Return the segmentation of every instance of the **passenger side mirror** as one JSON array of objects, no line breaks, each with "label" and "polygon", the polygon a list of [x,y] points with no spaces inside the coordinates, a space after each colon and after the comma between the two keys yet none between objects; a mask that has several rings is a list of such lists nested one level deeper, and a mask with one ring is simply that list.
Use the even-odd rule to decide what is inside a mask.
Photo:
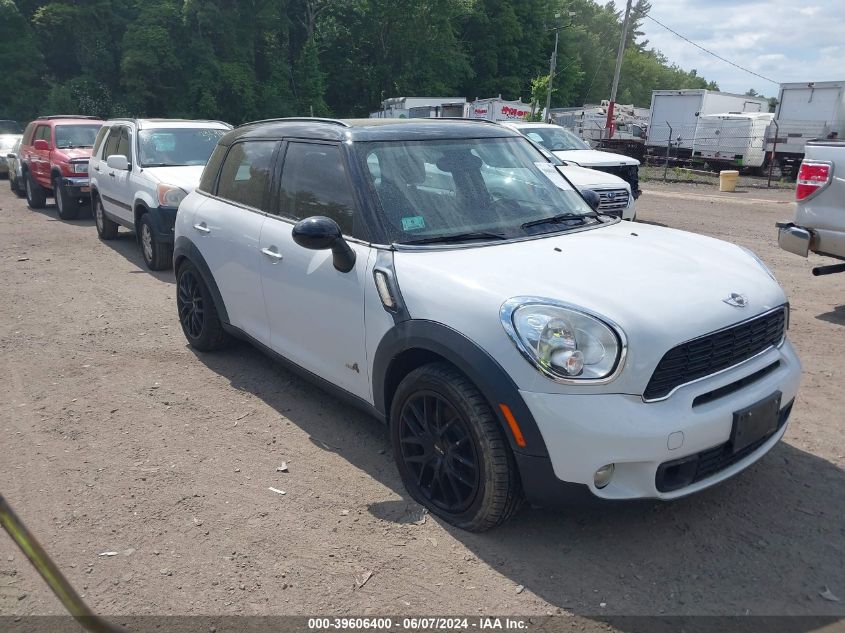
[{"label": "passenger side mirror", "polygon": [[106,162],[108,167],[116,170],[127,171],[129,168],[129,163],[127,157],[123,155],[116,155],[116,154],[108,157]]},{"label": "passenger side mirror", "polygon": [[330,218],[323,216],[314,216],[301,220],[295,224],[292,231],[292,236],[296,244],[304,248],[312,250],[332,250],[334,267],[341,272],[350,272],[354,267],[356,257],[355,253],[343,237],[340,228],[336,222]]},{"label": "passenger side mirror", "polygon": [[599,207],[600,203],[600,197],[598,193],[590,189],[586,189],[581,191],[582,196],[591,208],[593,211],[597,211]]},{"label": "passenger side mirror", "polygon": [[50,147],[47,141],[43,139],[38,139],[34,141],[34,149],[40,151],[49,151]]}]

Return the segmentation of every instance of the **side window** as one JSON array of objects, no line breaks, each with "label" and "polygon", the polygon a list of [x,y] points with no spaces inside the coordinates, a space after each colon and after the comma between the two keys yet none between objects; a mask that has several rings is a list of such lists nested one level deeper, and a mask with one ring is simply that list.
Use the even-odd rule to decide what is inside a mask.
[{"label": "side window", "polygon": [[202,174],[198,189],[208,193],[214,192],[214,183],[227,150],[227,146],[218,144],[213,151],[211,156]]},{"label": "side window", "polygon": [[217,191],[219,197],[254,208],[267,211],[267,201],[272,174],[273,158],[277,143],[273,141],[248,141],[234,144],[229,150],[220,173]]},{"label": "side window", "polygon": [[110,129],[107,125],[100,128],[97,134],[92,152],[92,155],[95,157],[99,155],[99,151]]},{"label": "side window", "polygon": [[286,152],[281,181],[280,214],[297,219],[301,219],[317,215],[326,216],[335,220],[344,234],[353,234],[353,210],[354,206],[352,192],[345,170],[339,148],[333,145],[290,143]]},{"label": "side window", "polygon": [[48,144],[51,143],[51,134],[50,127],[45,125],[40,125],[36,131],[35,140],[44,140],[48,142]]},{"label": "side window", "polygon": [[120,126],[115,126],[110,129],[110,132],[105,143],[105,147],[103,151],[103,159],[105,160],[110,156],[117,153],[116,149],[118,144],[120,133]]},{"label": "side window", "polygon": [[24,133],[22,145],[30,145],[34,142],[35,123],[30,123],[27,127]]},{"label": "side window", "polygon": [[131,164],[132,158],[130,138],[130,134],[128,128],[120,126],[119,131],[119,135],[117,145],[114,154],[125,156]]}]

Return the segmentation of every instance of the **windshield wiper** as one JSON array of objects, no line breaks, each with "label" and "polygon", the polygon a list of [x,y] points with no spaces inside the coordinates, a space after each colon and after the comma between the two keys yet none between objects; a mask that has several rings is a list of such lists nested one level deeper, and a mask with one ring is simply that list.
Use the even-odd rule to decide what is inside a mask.
[{"label": "windshield wiper", "polygon": [[166,167],[185,166],[189,165],[183,164],[161,163],[146,163],[141,166],[144,167]]},{"label": "windshield wiper", "polygon": [[585,218],[592,218],[599,219],[599,213],[592,211],[585,213],[576,213],[568,212],[549,217],[523,223],[521,226],[522,229],[549,223],[554,224],[563,222],[569,220],[582,220],[582,225]]},{"label": "windshield wiper", "polygon": [[505,235],[499,233],[487,232],[468,232],[451,235],[435,236],[402,242],[399,244],[405,244],[412,245],[434,243],[453,243],[472,240],[489,239],[493,239],[500,240],[507,239]]}]

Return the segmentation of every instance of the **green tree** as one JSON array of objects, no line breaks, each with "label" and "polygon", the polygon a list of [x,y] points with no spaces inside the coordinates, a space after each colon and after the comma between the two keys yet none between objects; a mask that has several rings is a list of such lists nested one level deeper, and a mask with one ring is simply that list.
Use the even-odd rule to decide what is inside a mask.
[{"label": "green tree", "polygon": [[329,116],[329,109],[325,101],[325,78],[320,68],[316,45],[312,37],[304,45],[296,65],[296,94],[299,111],[301,115]]},{"label": "green tree", "polygon": [[25,121],[37,115],[44,98],[44,89],[42,76],[45,68],[42,54],[37,46],[28,22],[11,0],[0,0],[0,69],[0,92],[3,96],[3,104],[0,108],[0,118],[9,118]]}]

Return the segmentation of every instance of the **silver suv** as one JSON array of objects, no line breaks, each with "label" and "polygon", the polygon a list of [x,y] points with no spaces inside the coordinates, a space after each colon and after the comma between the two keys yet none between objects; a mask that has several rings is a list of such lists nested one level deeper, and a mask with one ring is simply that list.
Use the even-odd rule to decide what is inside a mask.
[{"label": "silver suv", "polygon": [[179,202],[198,185],[202,171],[218,140],[231,126],[223,122],[164,119],[113,119],[105,123],[97,136],[89,166],[93,208],[98,234],[102,240],[115,239],[120,224],[135,232],[141,245],[144,262],[152,270],[170,268],[173,248],[173,229]]}]

